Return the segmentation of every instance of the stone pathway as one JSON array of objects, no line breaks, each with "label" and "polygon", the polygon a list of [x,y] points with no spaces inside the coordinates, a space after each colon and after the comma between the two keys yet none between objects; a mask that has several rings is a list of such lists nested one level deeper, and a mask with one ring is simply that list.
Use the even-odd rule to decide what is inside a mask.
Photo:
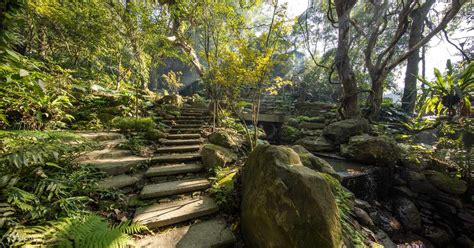
[{"label": "stone pathway", "polygon": [[[128,193],[137,188],[142,188],[139,196],[141,200],[155,202],[150,205],[136,210],[133,221],[142,223],[155,231],[155,235],[149,235],[138,241],[139,247],[228,247],[233,245],[236,240],[231,230],[226,227],[225,221],[217,217],[218,206],[205,190],[211,186],[201,162],[200,148],[204,140],[201,136],[202,127],[207,124],[208,117],[204,109],[196,109],[185,107],[179,117],[163,121],[171,127],[166,138],[160,141],[163,146],[156,150],[156,155],[150,158],[139,157],[132,155],[130,151],[117,149],[117,145],[125,139],[122,135],[108,132],[81,134],[85,137],[96,140],[104,145],[104,149],[86,154],[82,163],[90,164],[110,175],[99,183],[100,187],[106,189],[116,188]],[[150,165],[144,173],[129,174],[131,170],[135,170],[144,164]]]}]

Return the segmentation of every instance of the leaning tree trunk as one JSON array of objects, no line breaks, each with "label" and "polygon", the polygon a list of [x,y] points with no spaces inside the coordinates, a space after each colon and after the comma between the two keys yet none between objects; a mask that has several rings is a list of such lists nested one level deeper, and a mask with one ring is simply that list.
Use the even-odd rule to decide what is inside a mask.
[{"label": "leaning tree trunk", "polygon": [[[402,100],[402,109],[407,113],[411,115],[414,111],[417,95],[417,77],[419,69],[418,65],[421,59],[419,55],[419,49],[418,49],[410,55],[407,60],[407,64],[405,76],[405,82],[403,95]],[[427,0],[422,6],[417,9],[413,11],[411,15],[413,20],[412,25],[410,30],[409,43],[409,48],[414,47],[422,38],[424,27],[424,22],[431,7],[434,4],[435,0]]]},{"label": "leaning tree trunk", "polygon": [[336,0],[334,1],[338,18],[338,44],[335,59],[335,64],[338,74],[338,75],[343,87],[343,93],[342,106],[344,113],[344,118],[354,118],[358,117],[360,113],[359,108],[357,90],[357,84],[354,72],[353,72],[348,54],[349,50],[350,28],[350,13],[357,0]]}]

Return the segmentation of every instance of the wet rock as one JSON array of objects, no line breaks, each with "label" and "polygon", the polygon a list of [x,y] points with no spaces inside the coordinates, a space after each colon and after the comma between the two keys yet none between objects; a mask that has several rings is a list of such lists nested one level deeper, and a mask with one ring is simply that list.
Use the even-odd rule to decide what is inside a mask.
[{"label": "wet rock", "polygon": [[417,194],[413,192],[408,188],[404,186],[394,186],[396,187],[392,187],[392,190],[395,194],[409,198],[416,197]]},{"label": "wet rock", "polygon": [[418,172],[412,171],[408,170],[410,171],[403,171],[402,173],[402,177],[403,177],[409,182],[425,180],[425,178],[426,178],[424,174]]},{"label": "wet rock", "polygon": [[336,146],[331,142],[323,136],[318,136],[320,137],[306,137],[295,142],[297,143],[294,144],[300,145],[307,149],[309,151],[313,152],[332,151],[336,150]]},{"label": "wet rock", "polygon": [[342,155],[355,160],[358,161],[374,165],[393,165],[399,160],[400,156],[400,152],[398,147],[395,141],[389,137],[383,136],[370,136],[366,134],[355,136],[350,138],[348,144],[341,144],[340,150]]},{"label": "wet rock", "polygon": [[292,148],[298,154],[303,165],[314,170],[328,174],[340,181],[342,180],[341,176],[337,173],[329,163],[323,159],[316,156],[312,154],[307,150],[303,147],[299,145],[292,146]]},{"label": "wet rock", "polygon": [[423,231],[422,235],[432,242],[432,243],[437,245],[439,247],[445,247],[452,239],[452,238],[448,232],[438,227],[434,226],[425,226],[425,228]]},{"label": "wet rock", "polygon": [[457,195],[465,193],[467,190],[467,183],[462,180],[457,178],[451,177],[440,172],[434,171],[429,171],[426,173],[430,182],[437,188],[447,193],[452,194],[457,194]]},{"label": "wet rock", "polygon": [[392,216],[389,212],[384,210],[381,210],[374,213],[373,214],[372,218],[376,226],[380,227],[382,230],[390,234],[393,234],[398,232],[401,231],[402,227],[399,221]]},{"label": "wet rock", "polygon": [[342,238],[341,229],[335,199],[329,184],[321,174],[302,165],[298,154],[289,148],[280,146],[260,145],[251,153],[243,169],[242,178],[241,229],[246,245],[252,247],[340,247]]},{"label": "wet rock", "polygon": [[470,248],[474,247],[474,241],[465,235],[464,234],[460,236],[456,239],[456,244],[459,245],[459,248]]},{"label": "wet rock", "polygon": [[372,228],[374,227],[374,223],[372,219],[366,211],[360,208],[356,207],[354,207],[353,210],[353,212],[357,221],[362,225],[366,227]]},{"label": "wet rock", "polygon": [[414,136],[414,142],[429,145],[434,145],[438,140],[438,136],[439,130],[437,129],[431,129],[429,130],[425,130],[418,133]]},{"label": "wet rock", "polygon": [[474,225],[474,215],[473,217],[472,213],[468,213],[467,211],[460,211],[458,214],[459,219],[460,219],[466,222],[473,223]]},{"label": "wet rock", "polygon": [[355,201],[355,206],[364,210],[368,212],[370,212],[372,208],[372,206],[366,201],[359,199],[356,198]]},{"label": "wet rock", "polygon": [[201,152],[202,159],[203,165],[207,168],[209,168],[222,167],[231,162],[236,160],[237,159],[237,155],[228,149],[223,147],[211,144],[207,144],[202,147]]},{"label": "wet rock", "polygon": [[376,238],[378,243],[382,245],[385,248],[397,248],[397,246],[383,230],[379,229],[377,231],[376,229],[375,236]]},{"label": "wet rock", "polygon": [[353,136],[358,135],[369,132],[370,128],[369,122],[365,119],[348,119],[332,123],[325,127],[323,131],[323,135],[335,144],[342,144],[348,142],[349,138]]},{"label": "wet rock", "polygon": [[395,200],[394,205],[394,212],[398,219],[403,225],[407,230],[416,231],[420,231],[422,228],[421,216],[417,208],[413,202],[406,198],[399,198]]},{"label": "wet rock", "polygon": [[455,207],[446,203],[438,201],[432,201],[433,205],[437,207],[436,208],[442,211],[443,213],[456,214],[456,210],[457,211]]}]

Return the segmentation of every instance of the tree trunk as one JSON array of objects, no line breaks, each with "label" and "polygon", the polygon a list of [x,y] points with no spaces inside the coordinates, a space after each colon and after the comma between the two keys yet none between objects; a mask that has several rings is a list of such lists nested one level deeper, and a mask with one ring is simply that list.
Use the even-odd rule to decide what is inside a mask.
[{"label": "tree trunk", "polygon": [[379,116],[383,99],[384,84],[385,80],[387,77],[388,73],[386,72],[380,72],[370,76],[372,77],[371,78],[372,84],[371,89],[372,91],[370,95],[370,102],[368,102],[369,110],[369,116],[368,114],[369,119],[373,120],[377,120]]},{"label": "tree trunk", "polygon": [[344,115],[344,118],[356,118],[360,115],[357,91],[357,84],[354,72],[353,72],[348,54],[350,45],[349,46],[350,30],[350,13],[357,0],[335,0],[334,2],[338,18],[338,44],[335,59],[335,64],[339,78],[342,84],[343,92],[342,106]]},{"label": "tree trunk", "polygon": [[[420,63],[419,49],[418,49],[410,55],[407,60],[407,64],[405,78],[405,83],[403,95],[402,100],[402,108],[406,113],[411,114],[413,113],[417,96],[417,77],[419,69],[418,70],[419,61]],[[428,0],[420,7],[412,12],[411,16],[413,20],[412,25],[410,30],[409,43],[409,49],[415,46],[422,38],[424,27],[424,21],[435,0]]]}]

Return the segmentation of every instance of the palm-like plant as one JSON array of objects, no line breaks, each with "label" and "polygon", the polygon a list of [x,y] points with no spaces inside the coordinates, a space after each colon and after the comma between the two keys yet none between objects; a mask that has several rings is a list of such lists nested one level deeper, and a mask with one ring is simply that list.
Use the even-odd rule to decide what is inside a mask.
[{"label": "palm-like plant", "polygon": [[418,79],[428,86],[427,90],[429,97],[425,99],[420,99],[422,102],[420,114],[425,113],[434,113],[439,115],[447,113],[449,117],[453,117],[457,112],[461,115],[466,115],[469,113],[471,106],[471,97],[474,90],[474,62],[471,62],[461,73],[455,73],[455,72],[451,63],[448,59],[447,66],[447,72],[444,76],[436,67],[434,70],[435,80],[431,82],[423,78]]}]

